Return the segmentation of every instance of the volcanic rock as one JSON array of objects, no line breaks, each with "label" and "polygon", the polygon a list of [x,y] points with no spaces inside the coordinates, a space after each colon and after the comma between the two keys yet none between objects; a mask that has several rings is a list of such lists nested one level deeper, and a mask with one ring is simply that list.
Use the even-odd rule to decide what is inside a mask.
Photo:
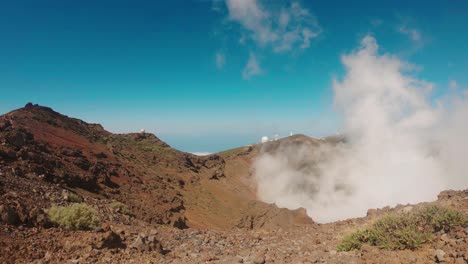
[{"label": "volcanic rock", "polygon": [[139,251],[144,251],[148,252],[151,251],[155,251],[159,253],[163,253],[163,249],[160,242],[156,239],[154,235],[151,235],[147,236],[146,234],[142,233],[137,236],[137,237],[134,242],[130,245],[130,247]]},{"label": "volcanic rock", "polygon": [[436,261],[439,262],[443,262],[445,261],[445,257],[446,253],[441,249],[436,249],[435,252]]},{"label": "volcanic rock", "polygon": [[97,249],[110,248],[121,248],[125,247],[120,236],[112,231],[107,231],[98,238],[96,244],[95,242],[95,246]]}]

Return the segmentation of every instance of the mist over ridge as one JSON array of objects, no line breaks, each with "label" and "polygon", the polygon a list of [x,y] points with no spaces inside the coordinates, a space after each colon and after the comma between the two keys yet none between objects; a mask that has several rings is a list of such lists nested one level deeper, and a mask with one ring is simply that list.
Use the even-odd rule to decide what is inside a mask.
[{"label": "mist over ridge", "polygon": [[342,79],[333,79],[334,103],[343,120],[343,133],[347,139],[347,143],[331,144],[282,146],[274,153],[265,152],[254,163],[254,176],[258,185],[258,195],[262,200],[292,209],[300,207],[306,208],[310,216],[317,222],[330,222],[354,217],[365,216],[367,209],[394,205],[434,200],[440,191],[448,189],[462,189],[468,187],[468,178],[465,173],[468,169],[465,159],[468,155],[468,141],[466,137],[468,133],[468,101],[464,92],[453,89],[442,99],[435,102],[431,102],[431,93],[434,83],[416,78],[412,74],[416,67],[391,54],[379,54],[379,47],[375,38],[369,35],[362,39],[360,46],[353,51],[342,56],[341,60],[347,72]]}]

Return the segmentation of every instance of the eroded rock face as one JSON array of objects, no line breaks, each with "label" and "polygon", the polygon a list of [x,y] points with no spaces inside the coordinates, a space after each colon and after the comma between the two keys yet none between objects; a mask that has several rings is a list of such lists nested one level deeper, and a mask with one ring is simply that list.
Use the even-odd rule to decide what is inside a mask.
[{"label": "eroded rock face", "polygon": [[252,202],[250,207],[254,210],[249,210],[238,222],[237,227],[245,229],[273,229],[287,226],[302,225],[311,225],[314,223],[310,217],[308,216],[306,211],[303,207],[296,210],[290,210],[282,208],[279,208],[275,205],[261,206],[261,204],[257,202]]},{"label": "eroded rock face", "polygon": [[185,229],[188,228],[187,223],[187,218],[186,218],[183,216],[177,216],[170,222],[172,222],[174,227],[181,229]]},{"label": "eroded rock face", "polygon": [[203,173],[208,171],[208,178],[217,180],[226,176],[224,174],[225,163],[224,159],[218,155],[215,154],[206,156],[199,156],[188,154],[184,155],[184,165],[188,168],[195,172],[203,174]]},{"label": "eroded rock face", "polygon": [[46,227],[51,226],[47,218],[46,214],[43,209],[38,206],[31,198],[25,197],[23,192],[19,194],[15,192],[10,191],[5,193],[0,196],[0,223],[11,225],[16,225],[37,226]]},{"label": "eroded rock face", "polygon": [[468,195],[468,190],[457,191],[451,190],[447,190],[442,192],[438,195],[438,200],[446,200],[457,199],[462,199],[460,193],[461,191],[464,195]]},{"label": "eroded rock face", "polygon": [[7,131],[4,136],[6,142],[18,148],[20,148],[33,141],[33,136],[32,134],[27,132],[23,129],[15,129],[13,130]]}]

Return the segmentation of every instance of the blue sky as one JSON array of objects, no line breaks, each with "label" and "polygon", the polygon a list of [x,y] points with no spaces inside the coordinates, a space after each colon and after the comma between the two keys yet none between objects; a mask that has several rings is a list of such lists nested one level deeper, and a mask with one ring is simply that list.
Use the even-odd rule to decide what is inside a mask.
[{"label": "blue sky", "polygon": [[339,130],[340,120],[333,107],[332,79],[342,77],[344,70],[340,60],[342,55],[355,49],[364,36],[371,35],[377,40],[382,52],[392,54],[416,66],[415,76],[435,84],[433,98],[443,96],[448,89],[465,89],[468,85],[468,1],[322,1],[221,1],[77,1],[65,0],[49,1],[0,1],[0,112],[4,113],[32,102],[49,106],[67,115],[103,124],[106,129],[118,133],[138,131],[142,128],[154,133],[174,147],[189,152],[213,152],[255,142],[263,135],[287,135],[290,131],[317,136],[332,134]]}]

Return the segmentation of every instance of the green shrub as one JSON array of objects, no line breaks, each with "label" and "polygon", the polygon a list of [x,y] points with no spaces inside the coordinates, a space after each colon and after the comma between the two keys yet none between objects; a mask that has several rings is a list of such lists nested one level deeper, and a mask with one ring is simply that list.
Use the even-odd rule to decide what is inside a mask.
[{"label": "green shrub", "polygon": [[433,206],[427,207],[415,212],[387,215],[378,220],[370,227],[366,229],[357,231],[343,238],[342,242],[337,247],[337,251],[347,251],[360,249],[363,244],[367,244],[384,249],[394,250],[401,249],[414,249],[431,239],[432,234],[441,230],[448,231],[455,226],[460,226],[464,227],[468,226],[468,216],[460,212],[442,207]]},{"label": "green shrub", "polygon": [[98,215],[97,211],[90,206],[84,203],[76,203],[68,206],[53,206],[49,209],[47,211],[50,220],[57,225],[64,228],[77,230],[80,229],[92,229],[98,227],[100,224],[100,219]]},{"label": "green shrub", "polygon": [[340,251],[348,251],[356,249],[360,249],[363,243],[363,241],[368,241],[369,239],[369,231],[367,230],[359,230],[343,238],[342,242],[337,246],[337,250]]},{"label": "green shrub", "polygon": [[110,207],[123,214],[131,216],[135,216],[133,212],[124,204],[123,203],[114,201],[110,205]]},{"label": "green shrub", "polygon": [[428,224],[432,230],[432,232],[437,232],[442,230],[447,232],[453,227],[457,226],[468,227],[468,216],[458,211],[449,209],[447,208],[434,206],[430,206],[423,209],[420,213],[421,217],[423,217]]},{"label": "green shrub", "polygon": [[70,202],[75,203],[79,203],[83,202],[83,199],[79,196],[73,193],[69,193],[68,196],[67,200]]}]

